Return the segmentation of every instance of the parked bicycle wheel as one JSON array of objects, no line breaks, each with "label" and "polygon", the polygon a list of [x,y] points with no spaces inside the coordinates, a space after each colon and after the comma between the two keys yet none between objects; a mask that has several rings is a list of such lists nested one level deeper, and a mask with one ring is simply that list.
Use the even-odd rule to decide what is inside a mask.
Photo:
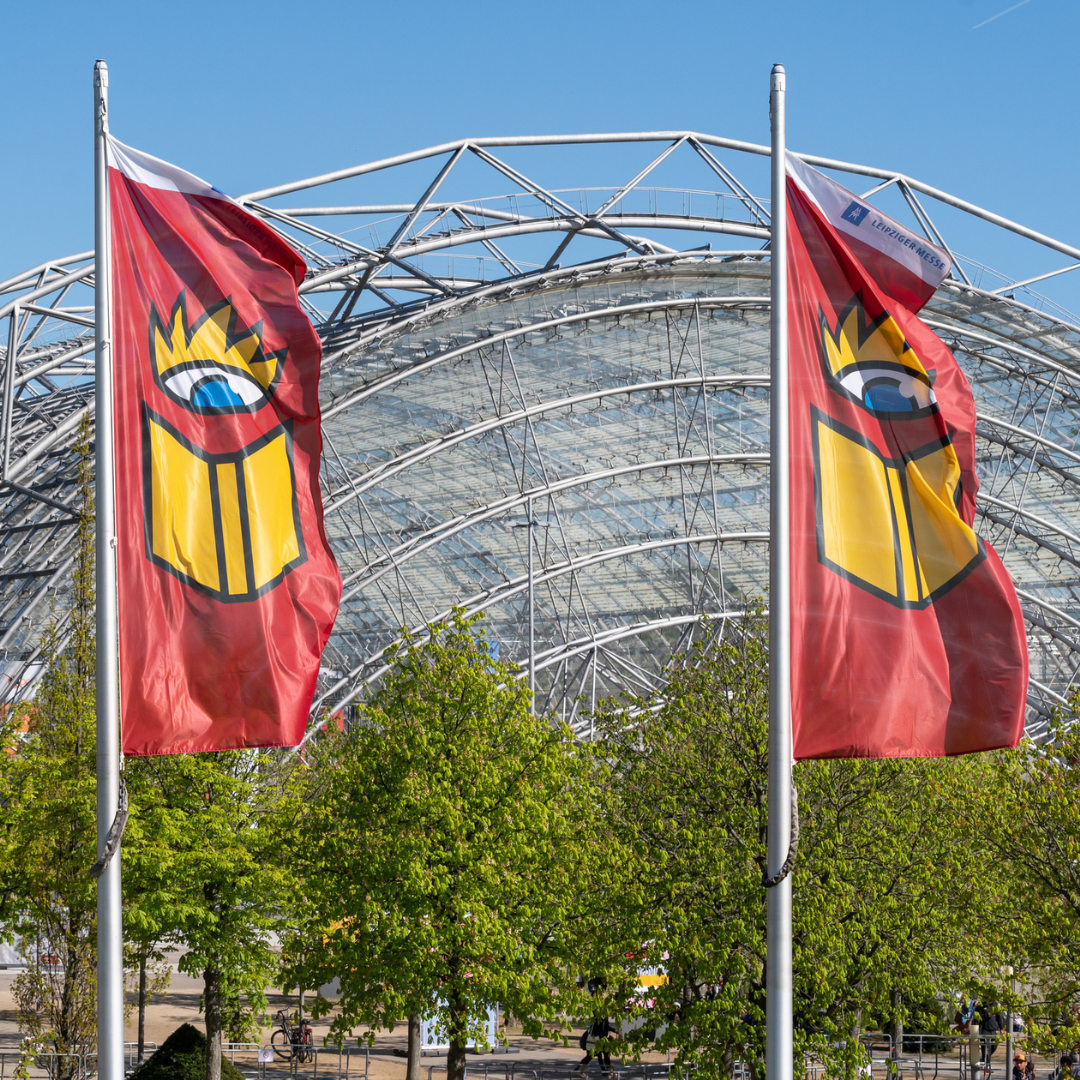
[{"label": "parked bicycle wheel", "polygon": [[311,1029],[305,1025],[302,1038],[304,1038],[299,1051],[300,1056],[299,1060],[303,1062],[310,1062],[314,1060],[315,1054]]},{"label": "parked bicycle wheel", "polygon": [[289,1036],[284,1030],[277,1029],[272,1032],[271,1039],[271,1045],[275,1055],[275,1059],[279,1054],[284,1060],[288,1061],[292,1059],[294,1047]]}]

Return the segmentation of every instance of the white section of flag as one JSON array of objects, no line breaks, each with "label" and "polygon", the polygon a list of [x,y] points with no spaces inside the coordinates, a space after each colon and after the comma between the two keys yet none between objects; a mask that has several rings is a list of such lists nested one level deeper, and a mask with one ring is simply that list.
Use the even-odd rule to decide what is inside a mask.
[{"label": "white section of flag", "polygon": [[822,173],[808,165],[789,151],[786,158],[788,174],[806,195],[816,203],[832,226],[843,235],[852,237],[877,250],[935,289],[948,274],[953,262],[947,252],[883,213]]},{"label": "white section of flag", "polygon": [[228,197],[203,180],[186,171],[153,156],[125,145],[109,135],[107,141],[107,156],[108,166],[116,169],[127,178],[145,186],[187,194],[223,199]]}]

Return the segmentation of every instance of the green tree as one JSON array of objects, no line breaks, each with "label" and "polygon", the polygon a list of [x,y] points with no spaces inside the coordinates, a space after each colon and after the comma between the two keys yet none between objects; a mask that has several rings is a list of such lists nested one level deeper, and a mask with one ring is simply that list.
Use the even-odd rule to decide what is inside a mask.
[{"label": "green tree", "polygon": [[803,808],[803,841],[794,889],[796,966],[806,1024],[817,1022],[832,1035],[858,1034],[866,1020],[878,1019],[900,1039],[917,1003],[922,1023],[935,1019],[924,1004],[974,980],[992,966],[993,945],[971,932],[985,924],[992,905],[993,880],[973,870],[970,812],[990,764],[984,755],[946,759],[839,760],[806,762],[797,767]]},{"label": "green tree", "polygon": [[295,858],[301,845],[298,824],[306,771],[297,755],[272,751],[245,750],[131,759],[128,768],[135,832],[125,858],[142,885],[142,901],[128,922],[142,927],[145,942],[171,940],[185,949],[178,969],[203,980],[207,1037],[206,1080],[220,1080],[222,1036],[241,1039],[255,1036],[267,1004],[264,988],[274,983],[279,962],[274,939],[290,927],[296,900]]},{"label": "green tree", "polygon": [[[727,630],[720,644],[676,659],[664,690],[650,697],[607,704],[599,722],[615,760],[607,799],[617,844],[637,869],[612,905],[613,932],[622,935],[627,954],[646,941],[670,977],[667,985],[629,998],[646,1022],[630,1043],[645,1046],[653,1029],[669,1023],[658,1044],[678,1047],[681,1059],[712,1075],[729,1074],[734,1059],[743,1059],[756,1077],[763,1068],[765,893],[762,882],[766,851],[767,783],[768,645],[765,621],[760,616]],[[807,761],[795,767],[802,827],[793,880],[796,1051],[818,1053],[852,1076],[858,1063],[857,1037],[865,1017],[878,1016],[901,1028],[911,1005],[954,985],[974,960],[965,945],[965,922],[988,910],[987,886],[971,874],[965,813],[986,761],[951,760]],[[622,972],[623,987],[633,987],[637,959]]]},{"label": "green tree", "polygon": [[1026,990],[1023,1011],[1033,1023],[1037,1044],[1044,1049],[1060,1049],[1080,1043],[1080,968],[1075,958],[1080,931],[1080,757],[1080,699],[1075,699],[1069,711],[1055,717],[1044,743],[1036,744],[1027,739],[1017,751],[997,755],[991,784],[987,785],[987,798],[978,805],[975,822],[995,856],[998,906],[991,926],[1004,962],[1014,965]]},{"label": "green tree", "polygon": [[[638,1048],[651,1042],[650,1032],[667,1025],[658,1045],[679,1048],[680,1061],[713,1074],[728,1074],[735,1059],[743,1059],[756,1072],[762,1053],[765,894],[760,886],[765,852],[766,739],[768,704],[767,644],[759,626],[732,633],[712,652],[699,647],[669,669],[665,693],[604,705],[597,720],[614,763],[605,800],[620,857],[638,868],[615,897],[606,930],[618,947],[609,949],[610,956],[628,955],[630,963],[608,970],[608,990],[620,1007],[628,1002],[645,1022],[630,1040]],[[659,963],[669,982],[645,994],[635,992],[636,969]]]},{"label": "green tree", "polygon": [[70,611],[65,620],[51,620],[40,647],[44,673],[35,699],[18,706],[6,721],[0,747],[0,829],[14,859],[5,867],[5,901],[14,930],[21,935],[29,966],[14,984],[22,1025],[39,1045],[44,1044],[59,1055],[59,1080],[69,1078],[77,1068],[75,1056],[93,1050],[96,1028],[96,889],[89,872],[96,852],[94,577],[94,518],[88,420],[82,421],[77,442],[79,503]]},{"label": "green tree", "polygon": [[[321,785],[306,826],[303,892],[309,905],[288,982],[313,988],[340,977],[340,1011],[330,1030],[340,1040],[358,1023],[387,1028],[406,1015],[437,1016],[449,1036],[448,1079],[462,1080],[466,1041],[481,1036],[485,1008],[499,1002],[525,1023],[525,1031],[538,1034],[574,999],[577,956],[600,899],[585,889],[605,856],[594,829],[598,764],[588,749],[575,744],[566,730],[530,714],[530,692],[511,667],[494,659],[475,620],[456,614],[448,623],[431,626],[426,641],[406,637],[387,673],[346,734],[323,740],[315,770]],[[316,1000],[315,1015],[329,1012],[329,1001]]]}]

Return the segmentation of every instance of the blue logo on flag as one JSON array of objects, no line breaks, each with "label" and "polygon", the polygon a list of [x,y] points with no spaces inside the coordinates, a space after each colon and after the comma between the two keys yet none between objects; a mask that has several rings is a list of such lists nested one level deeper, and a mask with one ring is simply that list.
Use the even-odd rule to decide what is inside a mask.
[{"label": "blue logo on flag", "polygon": [[849,221],[856,226],[860,225],[862,221],[869,213],[869,208],[853,200],[842,215],[842,218]]}]

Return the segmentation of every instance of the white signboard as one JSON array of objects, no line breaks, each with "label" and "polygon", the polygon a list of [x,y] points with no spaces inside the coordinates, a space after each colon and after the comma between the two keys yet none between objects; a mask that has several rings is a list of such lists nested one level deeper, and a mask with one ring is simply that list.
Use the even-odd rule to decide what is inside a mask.
[{"label": "white signboard", "polygon": [[[421,1023],[421,1046],[423,1051],[444,1051],[449,1049],[449,1040],[445,1029],[440,1026],[436,1018],[430,1017],[424,1017]],[[496,1007],[492,1006],[486,1010],[485,1036],[488,1047],[494,1047],[496,1043],[497,1017]],[[466,1045],[466,1049],[475,1049],[476,1044],[474,1039],[470,1039]],[[446,1003],[440,1002],[440,1008]]]}]

